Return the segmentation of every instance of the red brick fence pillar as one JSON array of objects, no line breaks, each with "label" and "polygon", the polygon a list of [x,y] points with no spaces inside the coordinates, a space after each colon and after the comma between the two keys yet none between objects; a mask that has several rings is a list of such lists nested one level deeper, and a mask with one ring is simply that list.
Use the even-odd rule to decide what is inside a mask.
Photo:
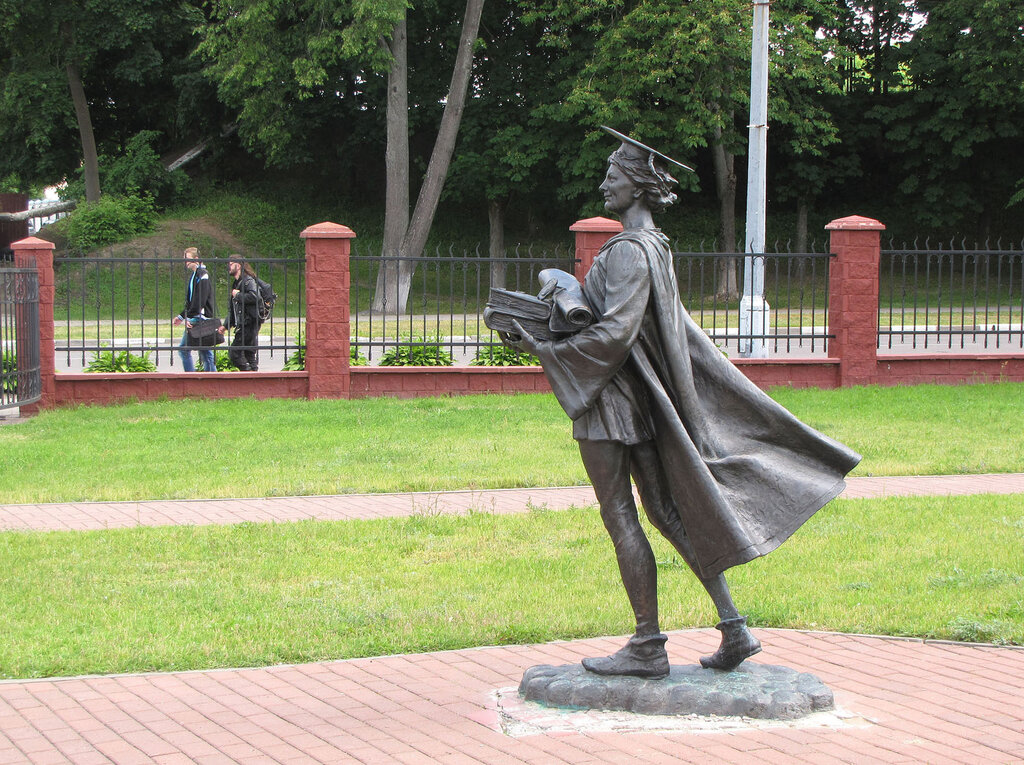
[{"label": "red brick fence pillar", "polygon": [[306,332],[305,366],[308,376],[308,398],[348,398],[350,394],[350,308],[349,304],[350,276],[349,259],[352,239],[357,235],[347,227],[327,221],[307,228],[299,235],[305,240],[306,262]]},{"label": "red brick fence pillar", "polygon": [[829,346],[829,356],[840,360],[840,387],[876,383],[878,373],[877,360],[880,242],[880,233],[886,227],[876,220],[859,216],[851,216],[832,221],[825,227],[830,233],[830,250],[836,257],[830,268],[829,288],[830,292],[829,319],[829,332],[835,336]]},{"label": "red brick fence pillar", "polygon": [[578,221],[568,229],[575,234],[575,246],[576,258],[581,261],[576,266],[575,276],[581,283],[595,260],[601,247],[613,236],[623,230],[620,222],[602,217],[595,217]]},{"label": "red brick fence pillar", "polygon": [[[55,286],[53,257],[54,243],[34,237],[29,237],[10,244],[14,254],[14,267],[19,268],[35,268],[38,276],[39,300],[39,355],[41,382],[41,399],[33,404],[20,407],[20,414],[25,415],[36,414],[40,409],[55,406],[55,367],[54,312]],[[19,331],[19,338],[23,336]]]}]

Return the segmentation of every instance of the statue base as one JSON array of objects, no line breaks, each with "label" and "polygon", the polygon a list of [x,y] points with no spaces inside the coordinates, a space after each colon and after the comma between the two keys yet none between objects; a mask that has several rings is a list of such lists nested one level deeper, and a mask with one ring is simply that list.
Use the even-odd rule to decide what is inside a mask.
[{"label": "statue base", "polygon": [[833,692],[816,676],[781,666],[747,663],[730,672],[706,669],[698,665],[672,666],[667,677],[655,680],[626,676],[607,676],[591,673],[578,664],[557,666],[541,665],[532,667],[525,672],[519,687],[519,694],[527,700],[558,708],[635,712],[639,714],[681,716],[688,715],[744,717],[771,720],[794,720],[810,714],[834,709]]}]

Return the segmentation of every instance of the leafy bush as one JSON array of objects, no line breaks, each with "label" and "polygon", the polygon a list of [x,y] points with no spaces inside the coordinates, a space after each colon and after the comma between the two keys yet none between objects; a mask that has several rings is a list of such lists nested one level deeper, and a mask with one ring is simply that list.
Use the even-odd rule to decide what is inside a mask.
[{"label": "leafy bush", "polygon": [[283,366],[283,371],[301,371],[305,369],[305,345],[300,345],[288,358]]},{"label": "leafy bush", "polygon": [[102,157],[100,166],[105,169],[101,179],[103,190],[107,193],[129,196],[148,196],[161,206],[165,206],[181,196],[191,183],[183,170],[167,171],[153,143],[161,137],[158,131],[144,130],[129,139],[124,148],[124,153],[118,157]]},{"label": "leafy bush", "polygon": [[17,368],[16,354],[9,351],[4,351],[0,357],[0,392],[7,393],[16,393],[17,387],[17,379],[15,375]]},{"label": "leafy bush", "polygon": [[397,346],[387,351],[382,355],[379,366],[452,366],[454,362],[452,355],[443,349],[437,339],[431,340],[421,338],[419,342],[411,345]]},{"label": "leafy bush", "polygon": [[500,367],[521,366],[532,366],[541,364],[539,359],[534,355],[516,350],[505,345],[480,347],[469,366],[496,366]]},{"label": "leafy bush", "polygon": [[67,238],[69,247],[75,251],[84,252],[112,243],[129,239],[138,234],[151,231],[155,223],[155,213],[152,200],[149,196],[131,197],[103,196],[98,202],[79,205],[70,216],[61,221],[59,226]]},{"label": "leafy bush", "polygon": [[92,361],[84,368],[84,372],[97,373],[150,372],[158,371],[156,365],[150,360],[148,351],[139,356],[133,354],[127,350],[118,352],[110,351],[94,352]]},{"label": "leafy bush", "polygon": [[[283,371],[303,371],[305,368],[305,345],[301,342],[301,336],[297,339],[298,347],[287,359],[283,367]],[[350,346],[350,366],[364,366],[368,365],[368,361],[358,350],[355,346]]]},{"label": "leafy bush", "polygon": [[[154,144],[162,137],[158,131],[144,130],[126,141],[120,156],[100,155],[98,159],[101,189],[104,195],[150,198],[156,206],[165,207],[184,198],[186,191],[191,189],[191,181],[183,170],[167,171]],[[63,198],[83,199],[85,195],[84,172],[80,168],[76,178],[72,179],[62,193]]]}]

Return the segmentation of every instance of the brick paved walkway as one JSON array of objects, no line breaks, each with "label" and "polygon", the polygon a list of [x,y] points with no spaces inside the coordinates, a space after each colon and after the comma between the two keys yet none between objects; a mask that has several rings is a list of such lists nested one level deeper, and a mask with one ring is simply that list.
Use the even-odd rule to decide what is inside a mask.
[{"label": "brick paved walkway", "polygon": [[[305,520],[309,519],[334,520],[369,519],[402,516],[414,513],[462,513],[472,510],[500,513],[525,512],[532,506],[544,506],[555,509],[596,504],[592,487],[575,487],[388,494],[234,499],[125,502],[84,502],[57,504],[0,505],[0,530],[80,530],[139,526],[219,524]],[[969,475],[848,478],[843,498],[866,498],[890,496],[1024,493],[1024,474]]]},{"label": "brick paved walkway", "polygon": [[[755,661],[803,668],[821,678],[835,693],[839,714],[773,727],[726,723],[709,726],[693,719],[644,730],[638,716],[571,713],[524,714],[512,688],[529,665],[577,663],[584,656],[606,654],[621,645],[623,637],[523,646],[497,647],[267,668],[0,683],[0,762],[7,763],[316,763],[444,763],[457,764],[539,763],[1020,763],[1024,754],[1024,649],[990,647],[767,629],[755,631],[767,647]],[[671,632],[668,646],[674,663],[691,663],[718,643],[714,630]]]},{"label": "brick paved walkway", "polygon": [[[0,763],[391,763],[970,763],[1024,763],[1024,649],[826,633],[758,629],[766,650],[751,661],[797,667],[820,676],[836,693],[837,712],[796,723],[769,726],[730,720],[646,718],[632,715],[540,711],[519,701],[513,689],[525,669],[536,664],[577,663],[583,656],[608,654],[623,643],[620,637],[249,669],[0,682]],[[1,529],[79,529],[123,526],[388,517],[416,512],[524,511],[529,504],[562,507],[595,503],[589,487],[567,489],[238,500],[0,506]],[[1024,475],[850,479],[845,497],[1024,492]],[[669,651],[674,663],[691,663],[717,645],[718,632],[704,629],[670,632]]]}]

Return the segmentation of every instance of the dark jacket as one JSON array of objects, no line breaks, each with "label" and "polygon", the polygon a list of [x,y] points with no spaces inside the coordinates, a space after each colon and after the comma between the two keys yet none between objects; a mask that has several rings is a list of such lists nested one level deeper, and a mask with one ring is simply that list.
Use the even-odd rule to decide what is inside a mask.
[{"label": "dark jacket", "polygon": [[671,499],[664,507],[646,508],[655,526],[673,542],[673,528],[690,539],[701,575],[707,578],[772,551],[823,505],[843,491],[843,478],[861,459],[855,452],[804,424],[750,382],[721,352],[686,312],[680,301],[667,240],[659,231],[629,229],[606,243],[585,281],[584,292],[599,321],[566,340],[542,344],[538,352],[546,375],[561,405],[578,426],[575,436],[620,439],[616,430],[651,430],[657,453],[656,464],[634,464],[631,469],[666,487]]},{"label": "dark jacket", "polygon": [[214,318],[217,314],[213,292],[212,283],[205,265],[201,265],[191,274],[187,287],[185,304],[180,316],[184,318],[193,318],[199,316],[203,316],[207,318]]},{"label": "dark jacket", "polygon": [[253,277],[243,272],[239,278],[235,279],[231,287],[231,292],[239,289],[239,294],[230,296],[230,303],[231,309],[224,322],[225,326],[229,328],[256,327],[259,323],[258,305],[260,298],[259,290]]}]

